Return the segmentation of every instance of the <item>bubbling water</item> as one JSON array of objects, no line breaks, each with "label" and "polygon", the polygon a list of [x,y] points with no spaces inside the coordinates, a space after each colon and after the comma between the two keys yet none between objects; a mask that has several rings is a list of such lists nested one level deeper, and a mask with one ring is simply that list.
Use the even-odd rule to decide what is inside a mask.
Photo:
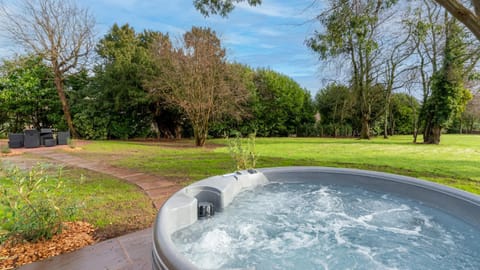
[{"label": "bubbling water", "polygon": [[173,234],[172,239],[179,251],[194,264],[202,269],[435,269],[480,269],[480,232],[475,228],[454,217],[432,208],[427,207],[418,202],[388,194],[382,194],[354,187],[332,186],[309,184],[272,183],[262,187],[240,193],[228,207],[211,219],[201,220],[190,226]]}]

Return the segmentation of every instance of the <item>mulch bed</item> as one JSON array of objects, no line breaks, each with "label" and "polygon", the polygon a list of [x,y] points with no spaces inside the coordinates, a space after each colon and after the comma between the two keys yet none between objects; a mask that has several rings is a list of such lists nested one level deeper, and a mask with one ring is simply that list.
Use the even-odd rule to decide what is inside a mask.
[{"label": "mulch bed", "polygon": [[92,244],[96,242],[94,235],[95,230],[92,224],[84,222],[65,222],[62,233],[53,237],[51,240],[34,243],[22,243],[14,244],[7,242],[0,246],[0,269],[2,270],[13,269],[22,265],[41,260],[50,257],[73,251]]}]

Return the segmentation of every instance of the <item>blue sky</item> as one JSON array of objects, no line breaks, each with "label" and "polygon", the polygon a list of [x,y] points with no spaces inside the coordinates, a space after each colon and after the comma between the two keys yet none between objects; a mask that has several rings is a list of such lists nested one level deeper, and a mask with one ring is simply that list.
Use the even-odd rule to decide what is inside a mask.
[{"label": "blue sky", "polygon": [[[294,79],[303,87],[315,94],[322,84],[322,79],[319,67],[318,57],[304,45],[305,38],[318,26],[310,21],[318,12],[318,5],[313,8],[308,8],[314,0],[263,0],[262,6],[252,7],[245,4],[239,4],[227,19],[217,16],[205,18],[193,7],[192,0],[83,0],[77,2],[88,9],[94,14],[97,24],[96,32],[98,39],[102,37],[115,22],[120,25],[128,23],[138,31],[146,29],[170,33],[171,37],[178,37],[193,26],[205,26],[214,29],[221,38],[229,59],[238,62],[254,67],[266,67],[287,75]],[[0,40],[0,58],[9,55],[7,48],[8,43],[4,40]]]}]

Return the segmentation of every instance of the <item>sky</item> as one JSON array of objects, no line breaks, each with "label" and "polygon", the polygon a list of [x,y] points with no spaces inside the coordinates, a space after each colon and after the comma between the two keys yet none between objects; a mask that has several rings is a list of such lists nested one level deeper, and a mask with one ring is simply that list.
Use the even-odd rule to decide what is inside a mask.
[{"label": "sky", "polygon": [[[83,0],[76,3],[89,9],[96,19],[96,32],[97,38],[103,37],[114,23],[122,25],[127,23],[139,32],[145,29],[167,33],[172,37],[179,37],[193,26],[209,27],[216,31],[217,35],[222,39],[223,45],[227,50],[227,56],[229,60],[248,65],[254,68],[262,67],[271,69],[291,77],[303,87],[309,90],[314,94],[322,87],[322,72],[320,68],[318,56],[306,47],[305,40],[319,25],[312,20],[320,11],[320,4],[312,5],[313,0],[263,0],[262,6],[252,7],[240,3],[226,19],[219,16],[204,17],[193,7],[193,0]],[[4,58],[12,54],[12,48],[7,40],[0,38],[0,57]]]}]

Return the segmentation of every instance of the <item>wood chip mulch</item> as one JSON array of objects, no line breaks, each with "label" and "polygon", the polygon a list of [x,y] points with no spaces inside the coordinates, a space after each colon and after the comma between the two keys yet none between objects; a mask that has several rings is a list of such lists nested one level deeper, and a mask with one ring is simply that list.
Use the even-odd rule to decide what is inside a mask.
[{"label": "wood chip mulch", "polygon": [[23,243],[13,244],[7,242],[0,246],[0,270],[13,269],[22,265],[65,253],[73,251],[92,244],[96,242],[94,238],[94,226],[85,222],[65,222],[62,233],[53,237],[51,240],[34,243]]}]

